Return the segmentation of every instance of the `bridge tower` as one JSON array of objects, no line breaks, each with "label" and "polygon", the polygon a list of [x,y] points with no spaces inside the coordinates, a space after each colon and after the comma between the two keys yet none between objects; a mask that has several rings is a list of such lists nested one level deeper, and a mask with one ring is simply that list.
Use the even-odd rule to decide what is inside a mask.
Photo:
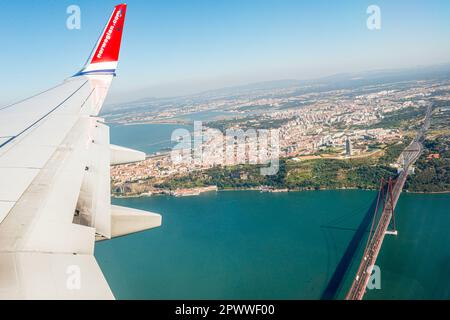
[{"label": "bridge tower", "polygon": [[399,234],[396,227],[395,216],[394,192],[395,180],[391,178],[387,181],[383,178],[382,178],[380,183],[380,187],[377,199],[377,202],[367,243],[365,251],[367,250],[371,242],[375,237],[376,226],[380,221],[377,222],[377,220],[382,219],[382,216],[379,217],[378,215],[380,211],[386,215],[384,216],[390,217],[389,224],[385,234],[389,235],[393,235],[397,236]]},{"label": "bridge tower", "polygon": [[384,204],[384,209],[388,211],[389,212],[391,216],[390,223],[386,232],[386,234],[390,235],[394,235],[397,236],[398,234],[397,227],[396,229],[395,214],[394,195],[394,191],[393,191],[395,183],[393,179],[391,178],[390,177],[387,186],[387,194],[386,201]]}]

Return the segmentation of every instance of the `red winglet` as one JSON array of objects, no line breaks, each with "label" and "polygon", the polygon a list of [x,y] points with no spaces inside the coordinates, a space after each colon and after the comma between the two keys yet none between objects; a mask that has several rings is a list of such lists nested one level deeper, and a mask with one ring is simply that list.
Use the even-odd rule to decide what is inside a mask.
[{"label": "red winglet", "polygon": [[108,62],[114,62],[118,61],[125,18],[126,14],[127,6],[126,4],[121,4],[116,6],[110,19],[99,41],[92,57],[91,64],[97,63]]}]

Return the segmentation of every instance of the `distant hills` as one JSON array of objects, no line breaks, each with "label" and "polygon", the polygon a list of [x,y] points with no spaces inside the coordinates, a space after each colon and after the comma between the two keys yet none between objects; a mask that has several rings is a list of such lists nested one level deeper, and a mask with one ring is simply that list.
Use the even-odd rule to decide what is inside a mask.
[{"label": "distant hills", "polygon": [[204,92],[198,95],[207,95],[228,93],[233,94],[251,91],[286,88],[293,87],[302,87],[306,86],[334,88],[351,88],[369,85],[376,85],[382,83],[388,83],[408,81],[431,80],[435,79],[440,80],[450,78],[450,64],[446,64],[429,66],[421,66],[414,68],[386,70],[379,70],[351,73],[342,73],[314,79],[304,80],[287,79],[254,83],[241,86],[235,86],[215,90],[211,90]]},{"label": "distant hills", "polygon": [[385,84],[425,80],[437,80],[450,79],[450,63],[438,65],[428,66],[419,66],[414,68],[387,70],[380,70],[351,73],[341,73],[315,79],[306,80],[286,79],[253,83],[238,86],[234,86],[201,92],[196,94],[175,97],[161,98],[150,97],[124,103],[109,105],[105,108],[104,113],[108,113],[117,110],[133,109],[136,110],[144,107],[148,109],[158,109],[162,105],[183,103],[198,102],[221,98],[234,98],[247,95],[256,95],[269,91],[285,89],[297,89],[299,93],[318,92],[345,89],[354,89],[360,87]]}]

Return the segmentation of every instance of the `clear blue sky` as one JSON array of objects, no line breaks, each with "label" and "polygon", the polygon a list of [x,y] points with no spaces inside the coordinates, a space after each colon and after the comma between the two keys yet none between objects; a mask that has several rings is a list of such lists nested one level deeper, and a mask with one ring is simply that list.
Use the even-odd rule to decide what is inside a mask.
[{"label": "clear blue sky", "polygon": [[[214,88],[258,81],[292,78],[302,79],[343,72],[424,65],[450,62],[450,1],[400,0],[346,0],[336,1],[310,0],[130,0],[118,73],[109,101],[129,99],[139,95],[157,96],[174,95]],[[30,1],[7,1],[2,4],[2,18],[0,24],[2,47],[0,54],[2,65],[0,80],[2,90],[0,104],[11,102],[56,84],[62,79],[78,71],[88,56],[113,7],[120,1],[54,0]],[[382,30],[370,32],[366,27],[366,9],[371,3],[380,6],[382,15]],[[82,29],[70,31],[66,27],[66,8],[72,4],[80,5],[82,13]]]}]

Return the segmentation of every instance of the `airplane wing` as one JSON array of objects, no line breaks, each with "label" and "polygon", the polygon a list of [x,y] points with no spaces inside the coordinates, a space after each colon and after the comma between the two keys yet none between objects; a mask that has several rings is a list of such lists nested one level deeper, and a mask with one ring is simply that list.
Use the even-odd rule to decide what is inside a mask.
[{"label": "airplane wing", "polygon": [[111,205],[110,192],[110,165],[145,160],[145,154],[121,147],[111,146],[109,140],[109,129],[98,116],[117,67],[127,6],[122,4],[116,6],[85,67],[73,77],[50,89],[20,102],[0,108],[0,299],[110,299],[114,297],[94,257],[95,241],[149,229],[161,225],[161,215]]}]

